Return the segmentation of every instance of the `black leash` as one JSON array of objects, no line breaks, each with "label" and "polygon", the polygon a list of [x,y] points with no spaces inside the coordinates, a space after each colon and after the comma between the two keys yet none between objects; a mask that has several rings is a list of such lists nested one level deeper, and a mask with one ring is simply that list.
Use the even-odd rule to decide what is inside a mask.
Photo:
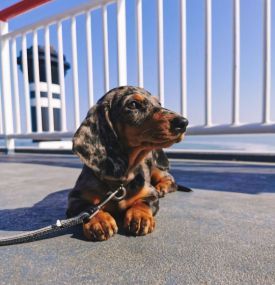
[{"label": "black leash", "polygon": [[57,220],[55,224],[36,230],[17,235],[4,238],[0,238],[0,246],[3,246],[16,244],[29,242],[41,239],[43,237],[52,233],[60,231],[83,223],[87,223],[92,217],[96,215],[103,206],[111,200],[113,199],[118,201],[124,198],[126,194],[126,189],[122,184],[113,192],[109,192],[107,198],[103,202],[96,206],[91,207],[86,211],[81,213],[77,216],[69,219],[61,220]]},{"label": "black leash", "polygon": [[[119,201],[126,196],[126,188],[122,184],[113,192],[109,192],[107,198],[103,202],[96,206],[91,207],[86,211],[81,213],[77,216],[68,219],[62,220],[57,220],[55,224],[36,230],[4,238],[0,238],[0,246],[4,246],[9,245],[24,243],[33,241],[38,240],[52,233],[60,231],[83,223],[87,223],[91,218],[97,214],[102,207],[112,199]],[[191,189],[184,186],[178,185],[178,191],[189,192],[193,191]]]}]

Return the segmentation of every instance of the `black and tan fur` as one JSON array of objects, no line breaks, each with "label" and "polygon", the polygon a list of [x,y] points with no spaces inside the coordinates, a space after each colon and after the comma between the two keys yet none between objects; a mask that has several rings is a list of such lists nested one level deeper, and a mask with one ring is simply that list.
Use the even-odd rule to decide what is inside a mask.
[{"label": "black and tan fur", "polygon": [[73,140],[73,150],[85,164],[74,188],[69,195],[69,203],[66,216],[71,217],[76,215],[93,205],[100,203],[106,196],[109,191],[114,191],[122,182],[128,191],[126,197],[120,201],[112,201],[101,211],[87,223],[83,225],[84,235],[90,240],[106,240],[116,233],[118,228],[115,218],[123,215],[123,226],[128,233],[135,235],[144,235],[153,231],[155,224],[154,216],[157,212],[159,207],[159,198],[166,193],[178,190],[177,186],[172,176],[168,173],[169,163],[162,149],[182,140],[188,121],[184,118],[173,112],[162,107],[157,99],[144,89],[136,87],[126,86],[112,89],[100,99],[89,111],[85,119],[75,134]]}]

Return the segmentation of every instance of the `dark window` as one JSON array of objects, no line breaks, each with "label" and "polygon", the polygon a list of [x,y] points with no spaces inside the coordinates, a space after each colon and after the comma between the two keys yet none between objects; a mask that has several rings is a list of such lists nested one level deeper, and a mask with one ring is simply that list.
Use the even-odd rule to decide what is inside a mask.
[{"label": "dark window", "polygon": [[[40,92],[40,97],[42,98],[46,98],[48,97],[48,93],[46,92]],[[52,93],[52,98],[55,99],[60,99],[60,94],[56,93]],[[30,97],[31,99],[35,98],[35,91],[30,91]]]},{"label": "dark window", "polygon": [[35,132],[37,131],[36,116],[36,107],[32,106],[31,107],[31,113],[32,127],[32,131]]},{"label": "dark window", "polygon": [[42,130],[45,131],[49,131],[49,119],[48,108],[44,107],[41,108],[42,122]]},{"label": "dark window", "polygon": [[[49,116],[48,109],[47,107],[43,107],[41,108],[42,124],[42,131],[49,131]],[[61,131],[61,110],[58,108],[53,108],[54,124],[54,130],[57,131]],[[31,110],[32,129],[33,132],[37,132],[36,110],[36,107],[32,105]]]},{"label": "dark window", "polygon": [[54,120],[54,130],[57,131],[61,131],[61,110],[57,108],[53,108]]},{"label": "dark window", "polygon": [[55,99],[60,99],[60,94],[56,93],[52,93],[52,97]]},{"label": "dark window", "polygon": [[[40,97],[47,98],[47,92],[40,92]],[[30,95],[31,99],[35,98],[35,91],[30,91]]]}]

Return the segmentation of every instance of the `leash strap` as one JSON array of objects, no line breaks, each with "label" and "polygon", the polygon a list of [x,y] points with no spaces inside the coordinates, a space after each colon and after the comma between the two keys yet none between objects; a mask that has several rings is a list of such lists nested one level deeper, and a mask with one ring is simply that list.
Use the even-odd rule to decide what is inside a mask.
[{"label": "leash strap", "polygon": [[60,231],[83,223],[87,223],[91,218],[97,214],[102,207],[112,199],[118,201],[122,200],[126,195],[126,189],[122,184],[113,192],[108,192],[107,197],[103,202],[96,206],[91,207],[86,211],[81,213],[77,216],[69,219],[61,220],[57,220],[55,224],[36,230],[4,238],[0,238],[0,246],[4,246],[9,245],[29,242],[41,239],[43,237],[52,233]]}]

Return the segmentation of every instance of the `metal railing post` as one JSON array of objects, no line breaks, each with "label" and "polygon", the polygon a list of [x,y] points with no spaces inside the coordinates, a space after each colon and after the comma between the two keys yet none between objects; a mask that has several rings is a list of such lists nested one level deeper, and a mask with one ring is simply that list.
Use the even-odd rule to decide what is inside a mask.
[{"label": "metal railing post", "polygon": [[71,30],[72,50],[72,62],[73,80],[73,84],[74,104],[74,109],[75,119],[74,117],[75,129],[79,128],[80,122],[80,114],[79,109],[80,111],[79,104],[79,94],[78,67],[77,48],[77,35],[76,22],[76,18],[74,15],[71,19]]},{"label": "metal railing post", "polygon": [[143,65],[143,34],[142,15],[142,0],[136,0],[136,17],[137,37],[137,48],[138,68],[138,83],[139,87],[143,87],[144,86]]},{"label": "metal railing post", "polygon": [[205,125],[207,126],[211,126],[212,124],[212,0],[205,0]]},{"label": "metal railing post", "polygon": [[105,92],[108,92],[109,90],[109,58],[108,39],[108,13],[107,6],[105,5],[103,5],[102,10],[102,18],[103,36],[103,49],[104,54],[103,58],[104,62],[104,84]]},{"label": "metal railing post", "polygon": [[187,117],[187,64],[186,49],[187,45],[186,40],[186,10],[186,0],[181,0],[180,3],[180,62],[180,82],[181,102],[181,114],[185,117]]},{"label": "metal railing post", "polygon": [[11,86],[10,65],[9,38],[1,38],[4,34],[8,33],[8,23],[0,21],[0,28],[1,46],[0,50],[1,62],[1,88],[3,103],[3,123],[5,139],[5,146],[8,152],[13,152],[15,144],[14,143],[14,139],[9,138],[8,135],[13,134],[14,130],[13,123],[12,98],[11,93]]},{"label": "metal railing post", "polygon": [[232,124],[237,126],[240,122],[240,0],[234,0],[233,5],[233,65],[232,74],[233,78],[232,87]]},{"label": "metal railing post", "polygon": [[86,12],[86,41],[87,57],[87,61],[88,87],[88,95],[89,107],[92,107],[94,104],[94,93],[93,88],[94,84],[93,77],[93,60],[92,41],[92,36],[91,17],[91,11],[87,11],[89,12]]},{"label": "metal railing post", "polygon": [[126,13],[125,0],[117,0],[117,30],[118,58],[118,83],[120,86],[127,85],[127,59],[126,38]]},{"label": "metal railing post", "polygon": [[158,50],[158,87],[159,99],[162,105],[164,106],[164,55],[164,37],[163,39],[164,32],[163,11],[163,0],[157,0],[157,30]]},{"label": "metal railing post", "polygon": [[263,41],[263,116],[262,121],[265,125],[266,124],[270,123],[271,111],[271,0],[264,0],[263,3],[263,36],[264,34]]}]

